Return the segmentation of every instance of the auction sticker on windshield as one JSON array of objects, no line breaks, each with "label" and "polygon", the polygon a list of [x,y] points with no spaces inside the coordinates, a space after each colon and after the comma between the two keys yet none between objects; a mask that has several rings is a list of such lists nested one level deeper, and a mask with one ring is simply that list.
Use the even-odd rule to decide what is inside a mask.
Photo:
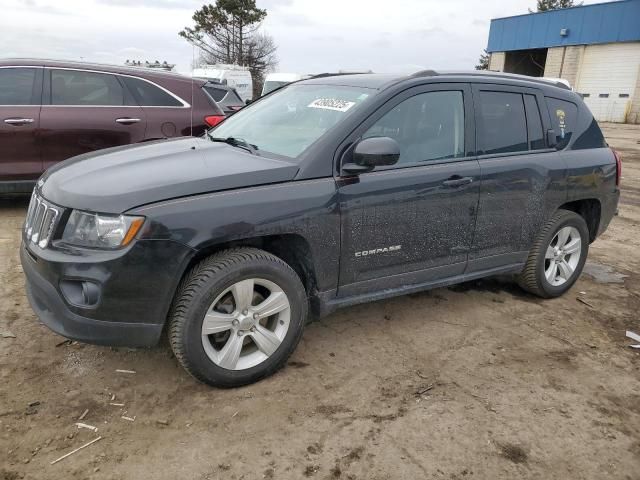
[{"label": "auction sticker on windshield", "polygon": [[356,102],[337,99],[329,98],[321,98],[313,101],[307,106],[310,108],[315,108],[331,110],[345,112],[351,108]]}]

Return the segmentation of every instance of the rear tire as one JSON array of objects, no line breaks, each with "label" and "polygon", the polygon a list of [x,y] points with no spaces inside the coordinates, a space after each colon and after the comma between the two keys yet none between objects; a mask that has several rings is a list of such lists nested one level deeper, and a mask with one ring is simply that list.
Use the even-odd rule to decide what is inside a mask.
[{"label": "rear tire", "polygon": [[298,344],[303,332],[308,310],[306,292],[299,277],[291,267],[278,257],[256,248],[234,248],[217,253],[201,261],[186,275],[179,287],[171,309],[168,333],[170,345],[179,363],[196,379],[215,387],[235,387],[252,383],[272,374],[283,366]]},{"label": "rear tire", "polygon": [[543,298],[551,298],[560,296],[572,287],[581,273],[587,257],[589,246],[589,231],[585,220],[579,215],[574,212],[560,209],[556,212],[547,223],[538,236],[529,254],[525,267],[518,277],[518,283],[526,291]]}]

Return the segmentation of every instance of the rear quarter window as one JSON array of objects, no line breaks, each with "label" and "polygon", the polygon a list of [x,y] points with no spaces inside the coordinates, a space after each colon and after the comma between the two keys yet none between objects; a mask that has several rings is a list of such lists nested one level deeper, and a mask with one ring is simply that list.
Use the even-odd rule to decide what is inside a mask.
[{"label": "rear quarter window", "polygon": [[123,76],[122,78],[140,106],[171,107],[180,107],[184,106],[182,102],[167,92],[151,83],[141,79],[133,77],[127,77]]},{"label": "rear quarter window", "polygon": [[571,102],[551,97],[546,97],[547,104],[549,109],[549,113],[551,117],[552,125],[555,131],[557,144],[556,149],[561,150],[567,147],[576,129],[578,113],[577,105]]}]

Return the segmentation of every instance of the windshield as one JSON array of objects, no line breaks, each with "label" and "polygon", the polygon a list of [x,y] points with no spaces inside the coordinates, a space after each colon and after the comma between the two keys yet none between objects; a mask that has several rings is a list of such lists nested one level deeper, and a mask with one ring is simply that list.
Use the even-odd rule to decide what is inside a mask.
[{"label": "windshield", "polygon": [[360,107],[361,103],[374,91],[370,89],[331,85],[295,84],[278,91],[228,118],[218,126],[208,132],[210,136],[218,138],[237,138],[253,145],[259,150],[289,157],[297,157],[328,130],[341,122]]}]

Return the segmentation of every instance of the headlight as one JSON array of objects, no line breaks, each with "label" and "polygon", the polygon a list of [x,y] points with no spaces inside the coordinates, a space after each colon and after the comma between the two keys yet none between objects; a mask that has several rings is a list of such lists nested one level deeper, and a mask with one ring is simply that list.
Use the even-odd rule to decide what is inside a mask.
[{"label": "headlight", "polygon": [[144,217],[139,217],[123,215],[107,215],[73,210],[66,224],[62,237],[62,241],[73,245],[92,248],[115,249],[125,246],[131,242],[144,222]]}]

